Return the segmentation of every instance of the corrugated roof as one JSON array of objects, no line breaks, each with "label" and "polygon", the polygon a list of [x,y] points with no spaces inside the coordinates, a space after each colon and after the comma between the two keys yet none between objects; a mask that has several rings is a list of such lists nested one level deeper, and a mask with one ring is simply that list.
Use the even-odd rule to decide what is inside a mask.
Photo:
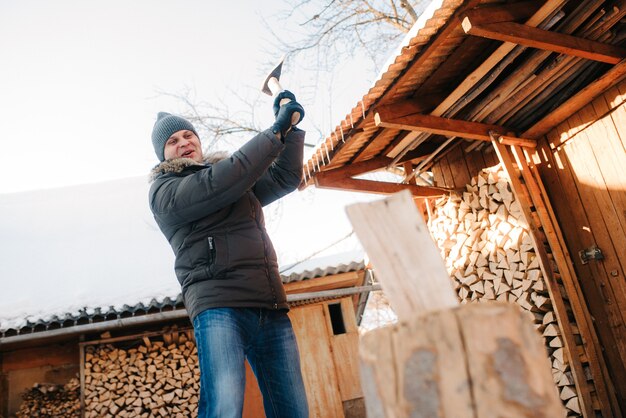
[{"label": "corrugated roof", "polygon": [[[86,307],[77,312],[61,314],[43,317],[29,317],[18,323],[14,321],[10,327],[0,328],[0,339],[13,336],[71,327],[79,325],[116,320],[131,317],[175,310],[184,309],[182,294],[177,295],[155,298],[148,303],[141,302],[130,305],[126,304],[119,308],[113,306],[103,307]],[[288,268],[285,274],[281,274],[283,283],[289,283],[323,277],[365,269],[364,253],[360,252],[351,252],[349,253],[311,259]]]},{"label": "corrugated roof", "polygon": [[[388,62],[375,83],[357,104],[319,146],[314,154],[304,166],[305,183],[309,181],[311,176],[315,172],[341,166],[347,162],[354,153],[349,150],[358,151],[377,129],[374,125],[357,130],[353,129],[366,118],[367,112],[385,96],[395,97],[406,97],[415,91],[415,87],[424,81],[432,69],[437,67],[446,57],[439,54],[431,58],[424,65],[424,71],[417,72],[398,86],[394,86],[417,55],[421,53],[465,1],[461,0],[434,0],[427,7],[396,50],[392,53]],[[350,142],[344,142],[345,137],[350,137]],[[342,149],[342,154],[337,153],[338,149]],[[450,50],[458,45],[450,45]],[[459,43],[463,37],[459,37]]]},{"label": "corrugated roof", "polygon": [[[318,187],[386,193],[409,189],[417,196],[425,197],[443,194],[462,185],[441,171],[447,169],[437,165],[441,160],[464,158],[473,159],[484,167],[490,166],[493,154],[490,144],[492,131],[510,144],[531,147],[549,131],[613,83],[626,77],[624,37],[626,9],[615,6],[615,2],[585,2],[570,0],[532,2],[520,0],[435,0],[424,12],[378,79],[351,111],[327,137],[304,166],[304,181],[301,188],[315,183]],[[389,168],[404,174],[398,183],[358,181],[355,176]],[[562,40],[571,37],[587,46],[565,54],[558,42],[547,42],[538,47],[532,40],[548,33]],[[431,183],[418,177],[429,171],[434,175],[434,188],[422,184]],[[509,43],[506,28],[516,28],[517,34]],[[502,29],[496,30],[486,21],[493,18]],[[610,51],[605,55],[593,53],[597,50]]]}]

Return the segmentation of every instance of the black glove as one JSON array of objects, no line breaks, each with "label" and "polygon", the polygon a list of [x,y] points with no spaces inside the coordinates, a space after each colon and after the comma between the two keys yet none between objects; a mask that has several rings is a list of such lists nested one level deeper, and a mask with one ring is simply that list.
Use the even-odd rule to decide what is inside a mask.
[{"label": "black glove", "polygon": [[291,92],[287,90],[283,90],[276,96],[274,100],[273,107],[274,116],[277,117],[280,107],[280,101],[284,99],[289,99],[292,101],[296,101],[296,99],[295,95]]},{"label": "black glove", "polygon": [[292,126],[292,115],[296,112],[300,113],[300,118],[294,125],[300,122],[304,117],[305,112],[303,108],[297,101],[292,101],[288,103],[281,106],[280,107],[274,123],[271,128],[275,134],[280,132],[282,138],[285,136]]}]

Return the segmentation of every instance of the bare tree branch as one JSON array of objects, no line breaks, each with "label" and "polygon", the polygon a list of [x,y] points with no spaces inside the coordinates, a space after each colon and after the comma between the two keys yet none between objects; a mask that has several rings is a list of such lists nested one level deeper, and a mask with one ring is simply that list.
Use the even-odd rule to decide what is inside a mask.
[{"label": "bare tree branch", "polygon": [[[185,109],[181,114],[186,118],[202,133],[203,146],[208,151],[227,147],[236,146],[235,142],[241,142],[243,134],[254,134],[259,132],[263,129],[257,125],[255,115],[256,101],[251,103],[232,90],[229,95],[236,97],[243,105],[244,111],[239,111],[233,114],[229,109],[232,104],[227,104],[219,98],[214,102],[198,101],[193,90],[186,87],[181,93],[159,92],[160,95],[171,97],[182,103]],[[245,135],[246,139],[251,135]]]}]

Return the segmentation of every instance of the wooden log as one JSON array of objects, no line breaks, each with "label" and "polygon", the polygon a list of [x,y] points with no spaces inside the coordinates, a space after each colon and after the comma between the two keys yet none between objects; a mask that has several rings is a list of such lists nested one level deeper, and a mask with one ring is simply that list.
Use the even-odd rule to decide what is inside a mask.
[{"label": "wooden log", "polygon": [[[414,256],[407,248],[419,247],[419,252],[439,257],[420,216],[409,211],[416,208],[407,193],[392,196],[382,201],[348,207],[347,211],[357,233],[368,253],[384,289],[387,284],[392,290],[391,304],[397,301],[400,321],[397,325],[373,331],[364,336],[361,345],[362,381],[369,417],[395,416],[472,417],[493,416],[493,410],[504,416],[563,416],[563,408],[558,396],[544,346],[531,321],[519,308],[506,304],[468,304],[461,307],[449,301],[450,279],[440,263]],[[473,283],[471,292],[463,284],[459,290],[461,298],[479,300],[482,291]],[[504,300],[515,300],[519,297],[507,291],[508,285],[500,281],[498,288]],[[513,403],[520,415],[509,415]],[[493,253],[506,261],[506,252]],[[432,290],[434,282],[440,284],[439,289]],[[495,179],[488,178],[487,182],[494,185]],[[432,252],[426,248],[426,243],[434,248]],[[521,284],[518,289],[521,296],[524,292]],[[423,303],[432,296],[433,303]]]},{"label": "wooden log", "polygon": [[[361,242],[368,250],[368,254],[376,270],[380,275],[379,279],[384,290],[399,318],[409,318],[418,313],[424,313],[434,309],[459,306],[440,255],[433,243],[425,223],[416,208],[410,194],[402,192],[392,195],[388,198],[365,205],[361,204],[353,205],[346,208],[349,217]],[[399,218],[407,221],[410,225],[387,221]]]},{"label": "wooden log", "polygon": [[518,309],[508,304],[486,303],[435,312],[421,317],[417,316],[394,326],[370,332],[363,337],[361,346],[362,380],[369,417],[480,417],[503,416],[515,417],[534,416],[556,417],[564,415],[552,377],[545,349],[532,326]]}]

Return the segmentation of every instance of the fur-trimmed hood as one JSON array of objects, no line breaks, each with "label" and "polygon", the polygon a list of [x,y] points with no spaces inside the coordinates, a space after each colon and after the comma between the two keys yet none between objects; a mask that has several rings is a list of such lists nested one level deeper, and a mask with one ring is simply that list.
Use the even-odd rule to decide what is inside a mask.
[{"label": "fur-trimmed hood", "polygon": [[159,175],[169,173],[181,173],[186,167],[195,166],[199,166],[216,163],[229,157],[229,153],[225,151],[217,151],[208,154],[203,157],[203,165],[189,158],[178,158],[164,161],[156,165],[150,172],[150,182],[153,182]]}]

